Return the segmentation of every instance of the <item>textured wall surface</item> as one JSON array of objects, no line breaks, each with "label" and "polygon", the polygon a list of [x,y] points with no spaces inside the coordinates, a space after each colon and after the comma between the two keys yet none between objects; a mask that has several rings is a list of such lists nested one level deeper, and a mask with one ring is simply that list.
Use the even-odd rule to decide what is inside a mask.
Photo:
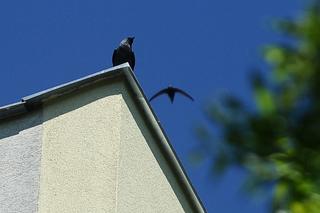
[{"label": "textured wall surface", "polygon": [[123,83],[115,82],[111,84],[100,84],[74,94],[65,96],[45,103],[42,109],[17,119],[0,124],[0,212],[38,212],[42,213],[105,212],[117,212],[121,213],[134,212],[191,212],[189,205],[158,146],[159,141],[154,139]]},{"label": "textured wall surface", "polygon": [[29,213],[37,212],[40,166],[42,129],[41,122],[41,112],[37,112],[8,122],[0,123],[0,212],[7,213],[24,212]]},{"label": "textured wall surface", "polygon": [[59,213],[84,212],[115,212],[116,206],[116,188],[119,145],[119,131],[120,105],[119,101],[121,97],[115,90],[117,86],[104,86],[75,95],[66,98],[45,106],[43,112],[45,121],[43,125],[43,150],[41,166],[39,212],[55,212]]},{"label": "textured wall surface", "polygon": [[[156,141],[152,137],[132,100],[127,94],[127,92],[123,92],[124,99],[121,99],[121,111],[120,156],[118,192],[118,213],[135,212],[164,212],[168,213],[175,212],[184,212],[182,206],[177,198],[173,189],[176,185],[171,186],[164,173],[170,173],[167,166],[156,145]],[[153,152],[156,152],[158,159],[154,156]]]}]

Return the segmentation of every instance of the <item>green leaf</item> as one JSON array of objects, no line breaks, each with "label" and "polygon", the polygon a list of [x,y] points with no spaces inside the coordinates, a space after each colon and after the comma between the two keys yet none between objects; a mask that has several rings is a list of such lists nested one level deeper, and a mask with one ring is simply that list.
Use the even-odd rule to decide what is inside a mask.
[{"label": "green leaf", "polygon": [[285,55],[282,49],[279,48],[274,46],[267,46],[264,51],[266,60],[270,63],[276,65],[282,63],[285,59]]}]

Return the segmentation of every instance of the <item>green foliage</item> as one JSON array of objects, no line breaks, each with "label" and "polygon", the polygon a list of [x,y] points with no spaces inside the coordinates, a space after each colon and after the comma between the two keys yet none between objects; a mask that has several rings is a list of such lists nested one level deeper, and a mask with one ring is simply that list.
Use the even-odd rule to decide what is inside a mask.
[{"label": "green foliage", "polygon": [[320,5],[319,1],[315,1],[305,12],[304,16],[295,20],[287,20],[277,23],[277,28],[295,41],[288,44],[277,44],[267,46],[264,50],[265,59],[271,66],[271,80],[267,81],[259,74],[255,73],[251,80],[257,110],[249,110],[235,97],[223,97],[218,104],[213,104],[208,108],[207,113],[209,120],[221,129],[222,135],[218,140],[223,142],[214,154],[215,162],[213,167],[220,173],[230,166],[239,165],[247,169],[250,175],[246,185],[249,189],[255,189],[270,184],[274,187],[273,204],[272,208],[274,212],[280,211],[296,213],[307,213],[320,212]]}]

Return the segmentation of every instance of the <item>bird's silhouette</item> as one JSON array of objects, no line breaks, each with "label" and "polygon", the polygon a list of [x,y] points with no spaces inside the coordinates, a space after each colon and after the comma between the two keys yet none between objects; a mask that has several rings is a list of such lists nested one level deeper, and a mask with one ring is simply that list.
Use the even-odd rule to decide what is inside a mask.
[{"label": "bird's silhouette", "polygon": [[134,37],[127,37],[121,41],[119,46],[118,48],[114,50],[112,58],[113,67],[114,66],[119,65],[128,62],[133,71],[134,70],[135,64],[135,56],[133,51],[132,50],[132,46],[134,39]]},{"label": "bird's silhouette", "polygon": [[165,94],[166,96],[167,94],[170,99],[171,103],[173,103],[175,96],[176,93],[179,93],[184,96],[190,99],[190,100],[194,101],[194,100],[191,95],[190,95],[181,89],[175,87],[169,86],[166,88],[161,90],[154,95],[148,100],[151,101],[155,98],[159,96]]}]

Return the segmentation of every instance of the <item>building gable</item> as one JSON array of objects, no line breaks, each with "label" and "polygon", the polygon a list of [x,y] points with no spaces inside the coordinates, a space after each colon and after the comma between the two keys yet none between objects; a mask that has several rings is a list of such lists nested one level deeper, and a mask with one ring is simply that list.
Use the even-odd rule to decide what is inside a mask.
[{"label": "building gable", "polygon": [[[201,212],[205,211],[191,186],[168,141],[129,66],[125,64],[61,86],[24,98],[21,103],[0,109],[0,117],[8,119],[10,113],[15,116],[38,112],[41,116],[37,137],[41,136],[41,164],[38,160],[38,167],[33,175],[39,177],[35,185],[39,187],[37,207],[38,212],[114,212]],[[14,136],[13,132],[0,139],[0,150],[4,140]],[[7,119],[1,122],[8,125]],[[12,116],[11,120],[17,119]]]}]

